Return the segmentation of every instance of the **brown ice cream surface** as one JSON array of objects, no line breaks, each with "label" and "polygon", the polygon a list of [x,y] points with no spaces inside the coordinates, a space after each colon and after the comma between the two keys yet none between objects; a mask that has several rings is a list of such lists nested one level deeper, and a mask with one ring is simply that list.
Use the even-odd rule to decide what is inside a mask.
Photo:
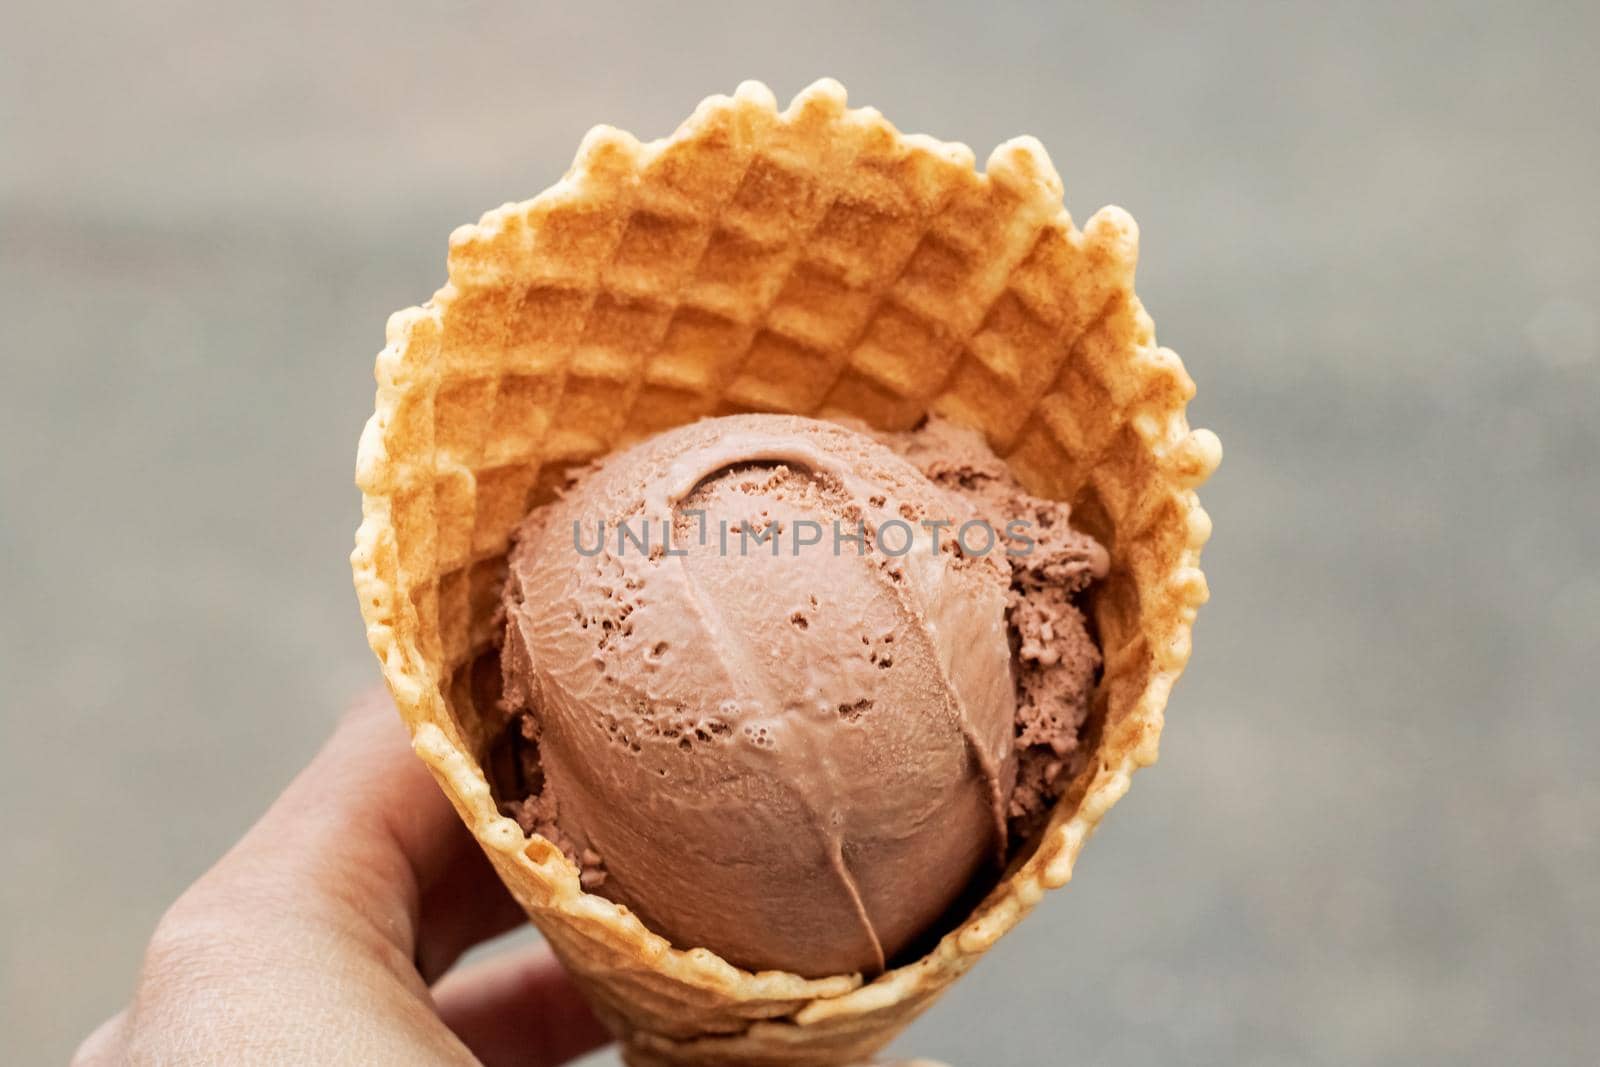
[{"label": "brown ice cream surface", "polygon": [[1067,505],[1027,496],[977,434],[936,418],[911,433],[884,436],[795,416],[751,415],[701,421],[654,437],[583,472],[560,498],[531,512],[515,537],[505,594],[506,627],[501,659],[515,773],[497,783],[505,810],[580,863],[585,887],[621,903],[680,948],[705,947],[747,969],[783,969],[809,976],[881,970],[931,930],[974,882],[999,870],[1010,850],[1038,828],[1069,779],[1100,656],[1072,599],[1107,567],[1103,548],[1069,527]]}]

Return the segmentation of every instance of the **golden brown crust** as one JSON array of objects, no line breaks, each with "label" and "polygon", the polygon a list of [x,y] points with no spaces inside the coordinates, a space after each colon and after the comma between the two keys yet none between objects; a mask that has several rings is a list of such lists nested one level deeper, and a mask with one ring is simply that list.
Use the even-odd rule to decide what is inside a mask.
[{"label": "golden brown crust", "polygon": [[[837,1064],[870,1057],[1052,888],[1066,883],[1084,840],[1139,767],[1154,761],[1167,694],[1189,657],[1191,622],[1208,592],[1197,559],[1211,526],[1193,491],[1220,461],[1215,435],[1189,430],[1183,412],[1194,388],[1176,354],[1155,345],[1153,327],[1132,289],[1138,230],[1125,211],[1105,207],[1079,232],[1061,205],[1061,183],[1039,143],[1022,137],[997,147],[980,175],[966,146],[901,134],[871,109],[847,110],[842,86],[824,79],[779,113],[766,87],[745,82],[732,97],[709,97],[672,137],[646,144],[607,126],[591,130],[563,181],[531,201],[503,206],[451,235],[448,283],[427,304],[392,315],[376,368],[377,406],[361,438],[357,468],[364,517],[351,560],[368,636],[418,750],[507,883],[623,1041],[631,1064]],[[864,985],[854,974],[818,980],[737,970],[708,952],[675,950],[623,908],[580,890],[577,871],[554,847],[498,814],[479,763],[489,716],[464,682],[474,657],[488,646],[509,531],[566,467],[673,424],[741,409],[856,416],[884,429],[906,428],[931,409],[983,430],[1029,491],[1073,502],[1074,518],[1110,549],[1113,570],[1090,603],[1106,660],[1091,729],[1098,756],[1059,804],[1038,847],[927,957]]]}]

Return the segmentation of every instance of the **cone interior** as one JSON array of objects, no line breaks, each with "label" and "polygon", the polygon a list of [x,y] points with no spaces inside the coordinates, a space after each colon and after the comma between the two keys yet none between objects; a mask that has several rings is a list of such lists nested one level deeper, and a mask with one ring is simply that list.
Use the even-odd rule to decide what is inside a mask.
[{"label": "cone interior", "polygon": [[[564,180],[531,201],[503,206],[451,235],[448,284],[425,305],[394,314],[377,364],[378,398],[357,455],[364,516],[352,561],[369,639],[420,753],[505,880],[638,1064],[843,1064],[879,1049],[1032,906],[1044,889],[1065,884],[1086,835],[1156,750],[1167,693],[1189,657],[1191,622],[1207,591],[1197,558],[1211,526],[1193,491],[1221,458],[1214,435],[1188,429],[1183,410],[1194,389],[1176,354],[1156,346],[1152,324],[1132,290],[1138,230],[1125,211],[1106,207],[1078,231],[1063,208],[1061,183],[1039,143],[1022,137],[999,146],[979,174],[966,147],[899,133],[871,109],[847,110],[842,87],[825,80],[802,92],[784,112],[758,83],[705,101],[672,137],[646,144],[607,126],[590,131]],[[501,721],[479,694],[511,529],[574,465],[693,418],[741,411],[857,416],[882,429],[907,429],[932,410],[980,429],[1030,492],[1072,502],[1074,523],[1108,547],[1113,569],[1087,602],[1105,661],[1085,739],[1096,755],[1060,801],[1043,836],[970,915],[923,958],[864,985],[853,974],[823,979],[739,971],[704,950],[678,951],[622,908],[579,889],[577,872],[555,848],[497,813],[480,761]]]}]

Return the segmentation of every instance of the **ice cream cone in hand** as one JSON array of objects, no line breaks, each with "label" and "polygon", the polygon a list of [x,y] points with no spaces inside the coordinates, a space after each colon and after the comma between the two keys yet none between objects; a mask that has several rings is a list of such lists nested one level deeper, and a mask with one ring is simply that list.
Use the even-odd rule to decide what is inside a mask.
[{"label": "ice cream cone in hand", "polygon": [[1194,493],[1221,456],[1216,438],[1183,418],[1194,386],[1132,293],[1137,228],[1122,210],[1107,207],[1076,229],[1045,151],[1029,137],[1002,144],[979,174],[966,147],[899,133],[873,110],[847,110],[842,87],[823,80],[781,110],[758,83],[705,101],[673,136],[647,144],[606,126],[591,131],[566,177],[533,200],[504,206],[452,235],[448,283],[426,304],[393,315],[356,471],[365,506],[352,564],[369,639],[422,759],[635,1064],[849,1064],[871,1057],[1027,913],[1045,889],[1065,884],[1087,835],[1155,753],[1168,693],[1189,657],[1191,623],[1207,592],[1197,559],[1211,526]]}]

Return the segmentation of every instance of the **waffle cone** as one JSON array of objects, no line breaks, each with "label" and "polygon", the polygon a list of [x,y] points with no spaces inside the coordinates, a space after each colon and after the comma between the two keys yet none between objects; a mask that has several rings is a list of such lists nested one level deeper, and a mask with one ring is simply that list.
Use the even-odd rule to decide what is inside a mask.
[{"label": "waffle cone", "polygon": [[[1122,209],[1103,208],[1078,231],[1062,206],[1062,185],[1039,143],[1022,137],[999,146],[980,175],[967,147],[899,133],[873,109],[847,110],[843,88],[826,79],[803,91],[783,113],[760,83],[705,101],[672,137],[646,144],[607,126],[590,131],[566,177],[534,200],[503,206],[451,235],[448,283],[425,305],[395,313],[376,364],[377,400],[357,455],[364,516],[352,561],[368,638],[419,752],[516,897],[620,1040],[630,1065],[836,1065],[869,1058],[1014,926],[1047,889],[1067,883],[1084,840],[1139,767],[1154,761],[1168,692],[1189,658],[1191,621],[1208,592],[1197,558],[1211,526],[1193,491],[1221,458],[1215,436],[1188,429],[1183,412],[1194,387],[1176,354],[1155,345],[1152,324],[1133,292],[1137,227]],[[1105,661],[1085,739],[1095,755],[1059,802],[1039,843],[928,956],[873,979],[742,972],[704,949],[675,949],[624,908],[581,890],[577,871],[556,848],[498,813],[480,762],[503,714],[474,695],[473,666],[491,645],[509,535],[530,506],[547,498],[567,469],[640,437],[704,416],[750,410],[855,416],[881,429],[906,429],[933,410],[980,429],[1030,492],[1072,502],[1074,521],[1108,547],[1113,567],[1088,602]]]}]

